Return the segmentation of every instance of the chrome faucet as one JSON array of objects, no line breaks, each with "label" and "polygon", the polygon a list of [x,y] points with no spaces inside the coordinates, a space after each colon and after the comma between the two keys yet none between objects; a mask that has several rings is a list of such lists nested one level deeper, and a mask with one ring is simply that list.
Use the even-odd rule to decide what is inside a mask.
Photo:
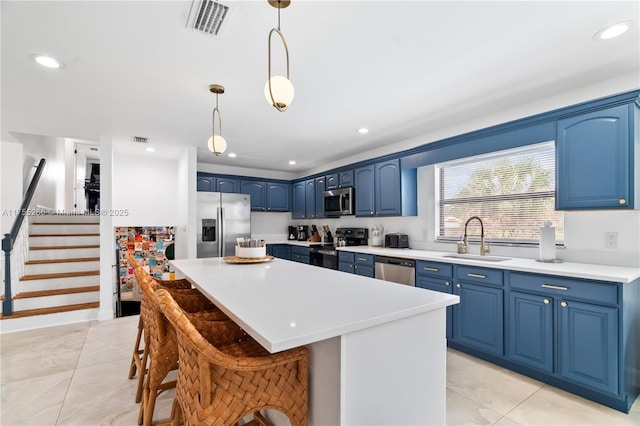
[{"label": "chrome faucet", "polygon": [[465,253],[468,245],[468,238],[467,229],[468,225],[473,219],[477,219],[480,223],[481,229],[481,236],[480,255],[483,256],[490,252],[489,245],[485,246],[484,233],[484,228],[482,220],[478,216],[474,216],[469,218],[465,224],[464,232],[463,245]]}]

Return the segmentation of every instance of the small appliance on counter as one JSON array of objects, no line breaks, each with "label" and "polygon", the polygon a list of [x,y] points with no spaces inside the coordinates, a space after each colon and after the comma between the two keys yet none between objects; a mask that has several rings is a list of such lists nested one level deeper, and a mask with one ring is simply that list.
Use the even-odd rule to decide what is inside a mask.
[{"label": "small appliance on counter", "polygon": [[338,241],[338,246],[349,246],[368,245],[368,228],[336,228],[335,234]]},{"label": "small appliance on counter", "polygon": [[296,233],[298,242],[299,241],[306,241],[309,237],[309,230],[307,225],[299,225],[298,224]]},{"label": "small appliance on counter", "polygon": [[295,226],[288,226],[288,240],[297,240],[297,227]]},{"label": "small appliance on counter", "polygon": [[385,234],[385,247],[390,248],[409,248],[408,238],[408,234],[398,233],[394,233],[390,234]]}]

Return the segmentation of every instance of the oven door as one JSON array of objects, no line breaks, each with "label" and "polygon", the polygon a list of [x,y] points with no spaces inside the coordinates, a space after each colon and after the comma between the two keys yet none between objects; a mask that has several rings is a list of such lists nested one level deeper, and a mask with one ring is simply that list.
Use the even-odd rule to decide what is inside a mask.
[{"label": "oven door", "polygon": [[316,266],[337,270],[338,268],[338,260],[337,251],[333,249],[322,248],[316,247],[310,247],[309,253],[310,255],[310,264]]}]

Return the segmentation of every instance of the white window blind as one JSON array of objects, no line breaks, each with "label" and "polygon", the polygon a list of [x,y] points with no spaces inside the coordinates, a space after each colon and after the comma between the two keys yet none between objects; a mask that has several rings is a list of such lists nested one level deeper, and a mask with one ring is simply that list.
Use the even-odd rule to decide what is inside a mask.
[{"label": "white window blind", "polygon": [[[539,228],[544,220],[551,220],[556,229],[556,242],[561,244],[564,240],[564,217],[562,212],[555,211],[555,149],[553,141],[445,163],[436,166],[439,198],[438,209],[439,227],[437,240],[459,240],[464,233],[465,222],[471,217],[476,216],[481,218],[484,224],[485,239],[489,242],[519,244],[538,244]],[[480,239],[480,227],[478,221],[470,221],[467,231],[470,240]]]}]

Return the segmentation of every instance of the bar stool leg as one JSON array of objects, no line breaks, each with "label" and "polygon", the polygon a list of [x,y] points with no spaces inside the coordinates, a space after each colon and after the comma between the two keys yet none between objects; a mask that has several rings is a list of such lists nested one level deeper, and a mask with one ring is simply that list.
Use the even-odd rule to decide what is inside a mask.
[{"label": "bar stool leg", "polygon": [[142,321],[142,317],[139,316],[137,337],[135,343],[133,351],[131,363],[128,378],[131,379],[135,376],[140,361],[140,357],[143,352],[140,348],[140,344],[143,331]]}]

